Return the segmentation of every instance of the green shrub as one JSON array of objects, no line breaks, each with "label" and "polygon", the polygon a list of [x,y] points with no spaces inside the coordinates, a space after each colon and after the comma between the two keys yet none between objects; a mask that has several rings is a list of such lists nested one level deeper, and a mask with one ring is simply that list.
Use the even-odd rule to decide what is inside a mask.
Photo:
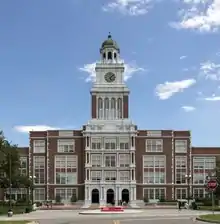
[{"label": "green shrub", "polygon": [[76,195],[72,195],[71,200],[70,198],[71,202],[71,203],[75,203],[77,200],[77,199]]},{"label": "green shrub", "polygon": [[62,200],[60,195],[56,195],[55,199],[56,203],[61,203],[61,199]]}]

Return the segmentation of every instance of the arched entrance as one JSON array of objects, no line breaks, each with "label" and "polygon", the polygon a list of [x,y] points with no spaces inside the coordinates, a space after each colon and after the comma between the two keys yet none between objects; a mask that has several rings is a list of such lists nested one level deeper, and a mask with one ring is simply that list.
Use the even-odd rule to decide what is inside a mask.
[{"label": "arched entrance", "polygon": [[123,189],[122,192],[122,202],[124,202],[128,203],[129,201],[129,190],[127,189]]},{"label": "arched entrance", "polygon": [[99,190],[97,189],[93,189],[92,192],[92,201],[90,202],[95,203],[99,203]]},{"label": "arched entrance", "polygon": [[111,204],[114,203],[114,190],[112,189],[108,189],[107,192],[107,204]]}]

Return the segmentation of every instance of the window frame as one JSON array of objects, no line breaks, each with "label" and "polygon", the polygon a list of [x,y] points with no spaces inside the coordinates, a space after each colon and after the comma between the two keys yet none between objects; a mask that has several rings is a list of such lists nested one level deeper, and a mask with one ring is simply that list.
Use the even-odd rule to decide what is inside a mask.
[{"label": "window frame", "polygon": [[[163,152],[163,139],[159,138],[153,138],[149,139],[146,139],[145,142],[145,151],[148,152],[155,153],[159,153]],[[155,146],[155,150],[153,149]]]},{"label": "window frame", "polygon": [[46,141],[43,139],[36,139],[34,140],[33,141],[33,153],[45,153],[46,151]]},{"label": "window frame", "polygon": [[58,143],[57,141],[58,145],[57,152],[60,153],[74,153],[75,151],[75,139],[65,139],[61,138],[63,139],[58,139]]}]

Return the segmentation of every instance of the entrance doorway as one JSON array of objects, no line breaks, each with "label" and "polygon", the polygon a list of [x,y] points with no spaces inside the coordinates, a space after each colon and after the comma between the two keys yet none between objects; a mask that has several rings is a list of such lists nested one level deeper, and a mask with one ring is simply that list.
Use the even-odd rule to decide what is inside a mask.
[{"label": "entrance doorway", "polygon": [[97,189],[93,189],[92,192],[92,201],[90,202],[95,203],[99,203],[99,190]]},{"label": "entrance doorway", "polygon": [[124,202],[128,203],[129,201],[129,190],[127,189],[123,189],[122,192],[122,202]]},{"label": "entrance doorway", "polygon": [[113,204],[114,202],[114,190],[110,189],[108,189],[107,192],[107,204]]}]

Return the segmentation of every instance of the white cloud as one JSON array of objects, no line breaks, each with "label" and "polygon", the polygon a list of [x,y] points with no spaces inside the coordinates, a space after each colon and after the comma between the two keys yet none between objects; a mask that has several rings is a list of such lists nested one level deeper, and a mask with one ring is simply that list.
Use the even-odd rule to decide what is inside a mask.
[{"label": "white cloud", "polygon": [[217,81],[219,80],[220,82],[220,64],[216,64],[216,63],[209,61],[207,61],[200,64],[200,73],[203,77],[204,75],[206,79],[215,80],[213,81]]},{"label": "white cloud", "polygon": [[184,55],[180,57],[180,60],[182,60],[186,58],[187,56]]},{"label": "white cloud", "polygon": [[191,106],[182,106],[182,109],[187,112],[190,112],[195,110],[195,107]]},{"label": "white cloud", "polygon": [[[145,69],[137,66],[135,63],[131,63],[127,64],[125,63],[124,67],[125,65],[124,80],[126,81],[130,78],[136,73],[145,71]],[[86,82],[95,81],[96,74],[95,70],[96,62],[89,64],[85,64],[83,67],[79,68],[79,70],[85,72],[89,74],[89,75],[85,80]]]},{"label": "white cloud", "polygon": [[152,6],[150,3],[153,1],[151,0],[112,0],[111,2],[105,5],[104,4],[103,10],[107,12],[112,11],[117,11],[125,15],[135,16],[142,15],[146,14],[148,11]]},{"label": "white cloud", "polygon": [[203,99],[205,100],[208,101],[220,101],[220,96],[216,96],[214,93],[211,97],[207,97]]},{"label": "white cloud", "polygon": [[190,79],[186,80],[171,82],[165,82],[164,84],[160,84],[156,86],[156,94],[161,100],[165,100],[169,98],[175,94],[175,93],[182,92],[186,89],[190,87],[191,86],[196,83],[196,80],[194,79]]},{"label": "white cloud", "polygon": [[29,126],[15,126],[14,129],[19,132],[25,133],[29,133],[31,131],[41,131],[54,130],[58,130],[61,128],[55,127],[44,125],[31,125]]},{"label": "white cloud", "polygon": [[171,23],[171,26],[178,29],[189,29],[198,30],[202,32],[214,32],[219,30],[220,26],[220,0],[180,0],[183,5],[183,6],[179,12],[180,20],[181,21],[177,22]]}]

